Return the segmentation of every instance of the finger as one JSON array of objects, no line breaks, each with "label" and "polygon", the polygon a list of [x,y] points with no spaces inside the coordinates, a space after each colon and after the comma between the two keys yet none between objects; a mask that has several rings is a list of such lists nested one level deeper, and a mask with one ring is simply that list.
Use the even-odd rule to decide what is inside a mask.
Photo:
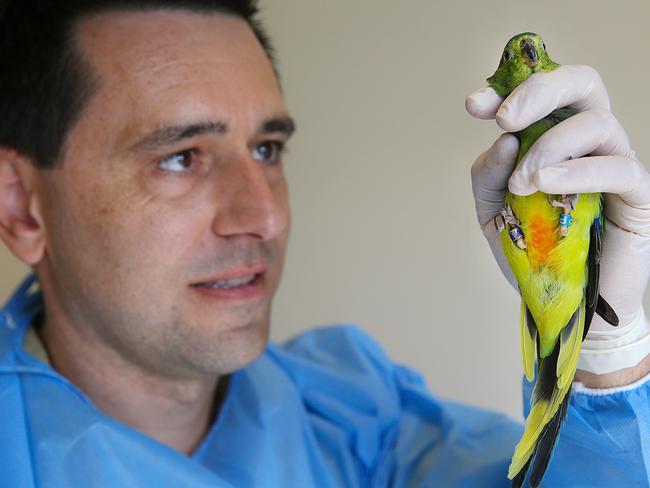
[{"label": "finger", "polygon": [[526,154],[511,177],[509,184],[510,191],[519,195],[529,195],[538,190],[533,180],[534,175],[542,168],[587,155],[598,156],[608,156],[613,155],[630,156],[632,152],[628,138],[623,128],[616,118],[606,109],[593,109],[578,114],[553,127],[540,136]]},{"label": "finger", "polygon": [[491,147],[477,158],[471,168],[472,184],[479,223],[483,225],[497,214],[501,209],[510,176],[515,166],[519,143],[516,137],[511,134],[503,134]]},{"label": "finger", "polygon": [[604,84],[598,72],[589,66],[579,65],[561,66],[551,72],[534,74],[515,89],[500,106],[496,114],[496,120],[499,126],[509,132],[520,131],[534,122],[544,117],[556,109],[569,106],[581,111],[598,108],[609,110],[609,98]]},{"label": "finger", "polygon": [[473,116],[480,119],[494,119],[498,109],[503,100],[491,87],[485,86],[468,96],[465,101],[465,106],[468,113]]},{"label": "finger", "polygon": [[642,210],[650,210],[650,178],[644,166],[636,160],[629,157],[619,156],[594,156],[567,161],[540,169],[534,176],[534,183],[540,191],[551,194],[589,193],[596,192],[617,194],[623,201],[629,205]]},{"label": "finger", "polygon": [[518,139],[513,134],[505,133],[500,136],[487,151],[481,154],[473,164],[471,170],[473,183],[478,187],[504,191],[507,187],[507,182],[514,168],[519,145]]},{"label": "finger", "polygon": [[[631,206],[622,199],[619,195],[609,193],[605,195],[605,208],[607,219],[616,224],[616,226],[624,231],[633,233],[643,237],[650,237],[650,208]],[[606,234],[611,233],[611,225],[606,228]]]}]

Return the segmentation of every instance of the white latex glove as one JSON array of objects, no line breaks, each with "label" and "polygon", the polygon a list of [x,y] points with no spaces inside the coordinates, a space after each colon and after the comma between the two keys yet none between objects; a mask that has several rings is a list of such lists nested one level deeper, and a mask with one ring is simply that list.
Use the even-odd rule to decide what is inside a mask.
[{"label": "white latex glove", "polygon": [[636,160],[624,130],[609,110],[609,98],[601,78],[595,70],[586,66],[575,65],[560,67],[552,72],[535,74],[523,83],[504,101],[488,86],[466,97],[466,109],[471,115],[483,119],[496,119],[497,124],[507,132],[516,132],[547,115],[556,108],[572,106],[581,112],[553,127],[539,138],[515,170],[514,165],[519,143],[512,134],[503,134],[492,147],[478,157],[472,167],[472,181],[478,220],[500,266],[511,283],[516,286],[513,276],[503,255],[493,219],[502,207],[506,188],[517,195],[528,195],[538,191],[553,194],[600,192],[605,193],[606,222],[600,280],[600,293],[616,312],[620,320],[619,327],[612,327],[595,313],[586,341],[583,345],[579,369],[596,374],[609,373],[633,366],[650,354],[650,327],[644,313],[642,302],[650,273],[650,176],[645,167]]}]

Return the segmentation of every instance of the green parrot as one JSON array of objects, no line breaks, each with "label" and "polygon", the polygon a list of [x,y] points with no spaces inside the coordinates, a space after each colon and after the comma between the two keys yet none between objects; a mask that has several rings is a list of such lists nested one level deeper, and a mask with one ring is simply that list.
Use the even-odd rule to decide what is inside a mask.
[{"label": "green parrot", "polygon": [[[523,436],[515,448],[508,474],[514,487],[521,486],[530,467],[529,484],[534,487],[539,485],[547,467],[567,409],[581,346],[595,311],[613,325],[618,325],[618,318],[609,305],[600,297],[598,289],[599,267],[604,227],[603,203],[600,193],[573,195],[550,195],[538,192],[528,196],[519,196],[507,192],[502,212],[494,221],[501,238],[503,252],[517,281],[522,299],[521,312],[521,349],[526,379],[532,382],[537,374]],[[552,71],[560,65],[550,59],[542,39],[535,33],[522,33],[512,38],[506,45],[497,71],[486,81],[504,99],[521,83],[534,73]],[[517,165],[535,141],[548,129],[577,113],[575,109],[567,107],[558,109],[516,134],[520,142]]]}]

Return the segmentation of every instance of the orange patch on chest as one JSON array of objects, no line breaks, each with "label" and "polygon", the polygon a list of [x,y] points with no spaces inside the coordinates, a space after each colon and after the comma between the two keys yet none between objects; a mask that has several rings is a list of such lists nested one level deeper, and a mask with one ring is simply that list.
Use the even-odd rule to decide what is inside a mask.
[{"label": "orange patch on chest", "polygon": [[538,214],[533,216],[529,221],[527,230],[525,233],[529,261],[532,267],[537,268],[546,262],[550,253],[558,243],[557,226],[556,222],[548,219],[547,216]]}]

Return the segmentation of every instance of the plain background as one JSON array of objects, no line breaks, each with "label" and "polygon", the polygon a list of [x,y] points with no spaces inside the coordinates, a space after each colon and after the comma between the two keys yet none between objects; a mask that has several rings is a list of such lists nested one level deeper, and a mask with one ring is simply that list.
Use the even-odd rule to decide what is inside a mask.
[{"label": "plain background", "polygon": [[[275,302],[272,337],[279,341],[315,325],[355,322],[375,337],[395,360],[422,370],[435,394],[502,411],[517,419],[521,417],[520,379],[522,374],[518,333],[518,297],[501,276],[476,224],[469,175],[471,162],[500,135],[495,123],[471,119],[464,111],[464,97],[484,84],[484,79],[493,73],[505,43],[514,34],[530,30],[542,34],[551,57],[562,64],[590,64],[600,71],[609,89],[614,113],[627,130],[640,160],[649,159],[650,145],[647,126],[650,35],[647,30],[650,8],[648,1],[466,1],[460,2],[357,0],[263,0],[261,14],[276,45],[287,103],[299,127],[286,159],[293,213],[293,230],[283,282]],[[5,300],[26,270],[0,245],[0,300]]]}]

